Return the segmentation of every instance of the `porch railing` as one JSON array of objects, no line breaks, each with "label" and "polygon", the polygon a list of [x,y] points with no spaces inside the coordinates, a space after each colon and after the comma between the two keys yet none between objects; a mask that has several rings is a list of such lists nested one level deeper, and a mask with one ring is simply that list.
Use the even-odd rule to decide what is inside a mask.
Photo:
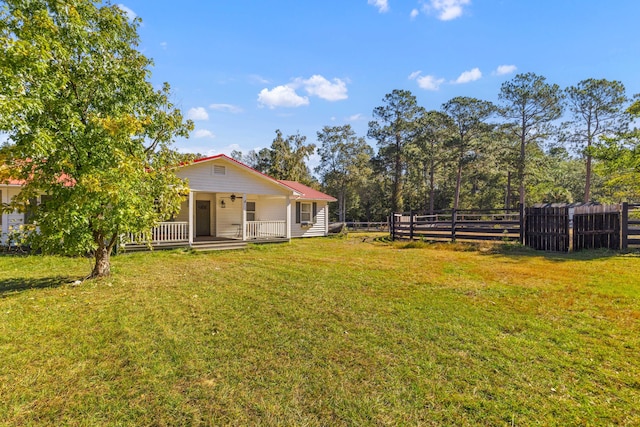
[{"label": "porch railing", "polygon": [[246,221],[246,240],[255,239],[286,238],[286,221],[277,221]]},{"label": "porch railing", "polygon": [[185,242],[189,240],[188,233],[189,231],[188,222],[161,222],[148,233],[130,233],[128,237],[130,243],[144,243],[149,242],[156,243]]}]

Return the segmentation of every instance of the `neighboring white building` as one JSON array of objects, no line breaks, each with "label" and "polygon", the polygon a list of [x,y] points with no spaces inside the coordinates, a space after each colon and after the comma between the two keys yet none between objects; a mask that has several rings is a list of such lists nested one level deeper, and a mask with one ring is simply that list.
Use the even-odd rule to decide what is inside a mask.
[{"label": "neighboring white building", "polygon": [[[130,242],[124,247],[139,248],[137,244],[148,240],[154,247],[197,247],[206,248],[223,247],[231,242],[287,241],[292,238],[303,237],[324,236],[328,235],[328,203],[337,199],[302,184],[290,181],[279,181],[225,155],[218,155],[197,160],[181,167],[177,172],[178,177],[188,180],[190,189],[189,196],[182,204],[179,214],[171,221],[160,223],[152,232],[152,236],[130,236]],[[2,241],[11,229],[26,222],[24,213],[2,214]],[[12,181],[0,185],[0,192],[3,203],[8,203],[11,198],[20,191],[20,182]]]},{"label": "neighboring white building", "polygon": [[[0,211],[0,244],[4,243],[8,234],[12,229],[18,228],[25,223],[25,214],[16,212],[8,213],[4,213]],[[22,185],[20,181],[12,180],[11,179],[5,182],[0,182],[0,204],[8,204],[14,196],[16,196],[20,191]]]}]

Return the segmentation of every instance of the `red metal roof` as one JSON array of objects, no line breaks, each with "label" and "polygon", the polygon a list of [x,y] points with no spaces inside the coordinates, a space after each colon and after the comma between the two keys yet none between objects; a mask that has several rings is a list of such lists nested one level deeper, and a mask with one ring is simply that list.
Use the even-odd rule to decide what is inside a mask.
[{"label": "red metal roof", "polygon": [[291,188],[295,191],[301,194],[301,199],[312,200],[320,200],[332,202],[338,200],[331,196],[307,186],[298,182],[285,180],[279,180],[279,182]]}]

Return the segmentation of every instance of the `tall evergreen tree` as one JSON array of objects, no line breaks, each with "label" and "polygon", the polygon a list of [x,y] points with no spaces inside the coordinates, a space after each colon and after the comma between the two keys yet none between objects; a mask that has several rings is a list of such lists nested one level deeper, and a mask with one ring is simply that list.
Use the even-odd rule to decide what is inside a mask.
[{"label": "tall evergreen tree", "polygon": [[613,136],[619,133],[628,126],[629,118],[625,111],[625,105],[628,101],[625,92],[625,87],[621,82],[602,79],[586,79],[566,89],[569,110],[573,118],[568,124],[570,131],[567,139],[574,143],[581,151],[585,159],[586,167],[586,175],[584,187],[584,202],[588,202],[591,197],[592,171],[592,160],[591,147],[603,136]]},{"label": "tall evergreen tree", "polygon": [[512,134],[519,143],[519,152],[517,168],[520,190],[520,204],[524,206],[526,198],[527,146],[543,141],[552,131],[552,122],[560,118],[563,111],[563,94],[558,84],[548,84],[545,77],[533,73],[517,74],[513,79],[502,84],[499,96],[503,106],[498,110],[509,126]]},{"label": "tall evergreen tree", "polygon": [[390,208],[394,213],[403,209],[403,187],[407,156],[407,147],[414,141],[417,130],[417,120],[423,113],[424,109],[418,105],[415,96],[409,91],[396,89],[382,98],[385,104],[374,109],[373,114],[374,120],[369,122],[368,137],[376,140],[379,148],[378,158],[391,165],[391,199]]},{"label": "tall evergreen tree", "polygon": [[482,136],[490,133],[491,127],[486,121],[494,112],[495,108],[492,103],[474,98],[464,97],[456,97],[449,101],[442,106],[443,110],[450,118],[453,136],[450,140],[450,147],[455,154],[456,174],[456,182],[453,208],[458,210],[462,180],[462,173],[464,168],[477,154],[481,147]]}]

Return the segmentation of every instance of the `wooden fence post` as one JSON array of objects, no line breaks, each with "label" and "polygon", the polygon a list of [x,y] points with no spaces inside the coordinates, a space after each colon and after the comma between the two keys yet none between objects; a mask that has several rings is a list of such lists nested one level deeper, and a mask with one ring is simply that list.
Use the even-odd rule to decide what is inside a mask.
[{"label": "wooden fence post", "polygon": [[410,223],[409,240],[412,241],[413,241],[414,235],[414,213],[412,210],[409,212],[410,220],[409,225]]},{"label": "wooden fence post", "polygon": [[520,235],[519,240],[520,238],[520,244],[525,245],[526,241],[525,218],[525,208],[523,204],[519,204],[519,219]]},{"label": "wooden fence post", "polygon": [[621,220],[621,235],[620,250],[624,250],[628,249],[628,234],[629,228],[628,221],[629,209],[628,202],[624,202],[622,205]]},{"label": "wooden fence post", "polygon": [[393,211],[390,215],[389,220],[389,228],[392,242],[393,241],[395,241],[395,214]]},{"label": "wooden fence post", "polygon": [[455,208],[453,210],[452,208],[451,223],[451,236],[452,242],[455,242],[456,240],[456,218],[457,212]]}]

